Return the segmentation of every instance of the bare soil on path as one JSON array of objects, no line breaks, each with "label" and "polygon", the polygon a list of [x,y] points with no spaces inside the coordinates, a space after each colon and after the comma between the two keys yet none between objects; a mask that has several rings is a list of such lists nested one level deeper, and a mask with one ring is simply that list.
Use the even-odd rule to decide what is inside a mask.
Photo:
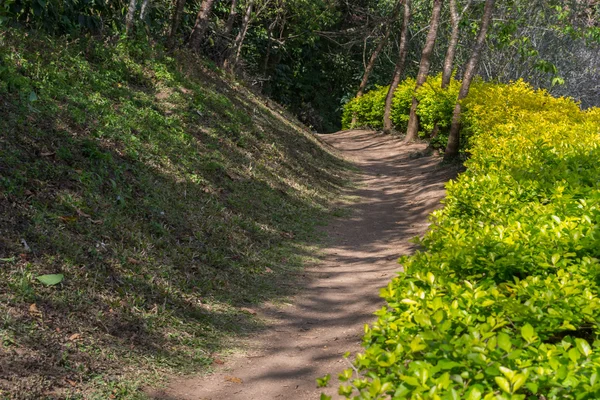
[{"label": "bare soil on path", "polygon": [[[456,175],[456,169],[440,165],[441,159],[436,156],[425,156],[425,144],[403,144],[400,139],[372,132],[352,130],[329,135],[319,135],[320,139],[359,168],[357,187],[345,193],[358,199],[349,206],[351,213],[349,217],[336,219],[326,229],[328,236],[321,263],[307,269],[305,285],[287,306],[266,305],[258,309],[258,316],[266,320],[267,329],[250,339],[247,353],[229,357],[212,375],[175,380],[168,388],[154,395],[155,399],[174,400],[225,400],[318,399],[322,391],[336,398],[338,373],[349,366],[343,356],[345,352],[359,353],[364,324],[374,321],[373,313],[383,305],[378,293],[400,269],[397,257],[415,250],[409,239],[424,233],[428,225],[428,214],[438,207],[444,194],[444,183]],[[315,379],[328,373],[332,375],[331,386],[324,390],[316,387]]]}]

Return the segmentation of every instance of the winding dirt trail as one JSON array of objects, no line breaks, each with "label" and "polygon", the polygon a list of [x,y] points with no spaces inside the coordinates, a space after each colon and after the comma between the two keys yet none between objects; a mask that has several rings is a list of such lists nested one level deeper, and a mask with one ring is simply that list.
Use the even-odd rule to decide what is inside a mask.
[{"label": "winding dirt trail", "polygon": [[359,200],[351,205],[352,213],[350,217],[337,219],[326,228],[329,236],[322,263],[307,269],[308,282],[299,295],[295,297],[289,306],[265,306],[259,309],[259,316],[267,320],[270,328],[251,340],[246,354],[231,357],[212,375],[176,381],[165,390],[155,395],[155,399],[172,400],[225,400],[318,399],[322,389],[316,388],[315,379],[331,372],[332,383],[326,393],[335,396],[337,386],[336,375],[348,366],[342,355],[348,351],[354,353],[360,350],[360,342],[364,324],[374,320],[372,313],[384,304],[377,295],[400,268],[396,258],[413,250],[410,238],[423,234],[427,227],[427,215],[438,206],[444,194],[444,183],[455,175],[455,171],[441,167],[439,157],[421,156],[425,146],[421,144],[403,145],[398,139],[366,131],[348,131],[330,135],[320,135],[321,140],[336,149],[360,169],[358,188],[348,192]]}]

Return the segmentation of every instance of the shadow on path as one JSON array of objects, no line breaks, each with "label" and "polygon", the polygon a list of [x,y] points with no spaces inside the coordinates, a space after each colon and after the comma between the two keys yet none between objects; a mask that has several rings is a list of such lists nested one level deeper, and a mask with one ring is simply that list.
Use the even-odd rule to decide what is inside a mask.
[{"label": "shadow on path", "polygon": [[347,131],[329,135],[320,135],[321,140],[336,149],[360,169],[358,188],[346,193],[358,199],[350,207],[350,217],[336,220],[326,228],[329,237],[321,263],[308,269],[305,274],[306,284],[300,295],[293,299],[293,303],[282,306],[265,305],[258,314],[266,320],[268,329],[250,340],[248,353],[232,357],[212,375],[175,381],[165,390],[153,395],[155,399],[169,400],[190,399],[223,400],[316,399],[323,390],[316,388],[315,379],[331,372],[333,380],[327,393],[334,396],[337,391],[336,375],[348,366],[342,356],[346,351],[359,352],[363,325],[374,319],[372,313],[383,305],[378,293],[400,269],[397,258],[414,250],[414,246],[408,242],[410,238],[424,233],[428,225],[428,215],[440,205],[439,201],[444,195],[444,183],[456,175],[456,169],[440,165],[441,158],[423,155],[424,144],[403,145],[399,139],[365,131]]}]

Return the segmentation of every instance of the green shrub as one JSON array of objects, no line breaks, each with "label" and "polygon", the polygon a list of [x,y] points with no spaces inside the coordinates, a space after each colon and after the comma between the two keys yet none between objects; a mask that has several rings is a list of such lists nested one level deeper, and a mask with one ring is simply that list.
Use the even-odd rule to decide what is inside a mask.
[{"label": "green shrub", "polygon": [[[343,129],[347,129],[355,127],[369,127],[375,129],[383,127],[383,116],[386,98],[389,86],[379,87],[366,93],[361,97],[353,99],[344,107],[342,118],[342,125]],[[353,118],[356,118],[356,123],[352,125]]]},{"label": "green shrub", "polygon": [[416,82],[413,78],[409,78],[399,84],[398,87],[394,93],[394,97],[392,103],[391,119],[394,126],[400,131],[405,131],[408,124],[408,118],[412,102],[412,98],[414,93],[414,89]]},{"label": "green shrub", "polygon": [[[564,98],[554,98],[544,91],[537,91],[521,81],[505,85],[478,81],[464,102],[463,130],[471,157],[466,163],[467,171],[448,184],[444,209],[434,212],[432,227],[420,242],[422,250],[401,260],[405,270],[381,291],[387,305],[377,312],[378,320],[365,330],[364,353],[357,356],[353,368],[342,372],[339,393],[347,398],[364,399],[600,399],[600,218],[600,129],[598,108],[582,112],[574,101]],[[444,107],[430,104],[427,84],[422,91],[422,122],[427,125],[444,115]]]}]

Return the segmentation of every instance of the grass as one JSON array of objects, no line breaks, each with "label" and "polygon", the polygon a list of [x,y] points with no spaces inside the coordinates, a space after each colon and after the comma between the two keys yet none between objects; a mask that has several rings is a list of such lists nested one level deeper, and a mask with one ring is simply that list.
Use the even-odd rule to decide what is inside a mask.
[{"label": "grass", "polygon": [[[0,397],[23,399],[58,398],[142,399],[140,387],[169,374],[209,369],[217,352],[233,347],[240,337],[260,328],[260,322],[240,309],[250,305],[284,298],[318,236],[316,227],[342,211],[331,207],[346,179],[348,168],[284,111],[238,83],[228,81],[203,61],[188,54],[167,55],[159,46],[113,38],[102,41],[94,37],[72,41],[9,29],[0,35],[0,303]],[[63,273],[63,283],[46,287],[35,278],[41,275]]]}]

